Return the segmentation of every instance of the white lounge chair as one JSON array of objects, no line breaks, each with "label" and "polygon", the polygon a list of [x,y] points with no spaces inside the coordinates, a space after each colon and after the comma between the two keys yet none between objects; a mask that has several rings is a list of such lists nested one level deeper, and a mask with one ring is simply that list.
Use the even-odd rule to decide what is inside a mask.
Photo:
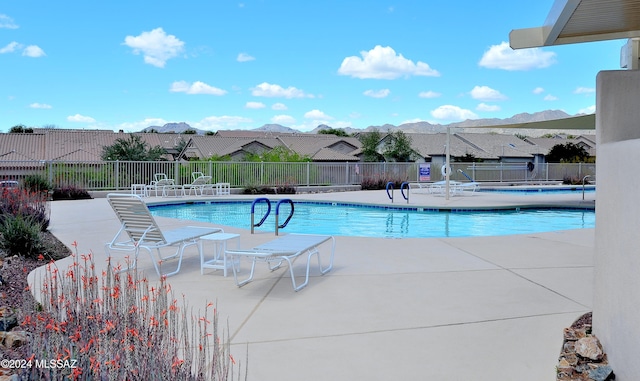
[{"label": "white lounge chair", "polygon": [[[261,261],[268,262],[269,266],[272,271],[280,267],[284,260],[288,263],[293,289],[298,291],[306,286],[309,281],[310,265],[312,256],[317,254],[319,271],[323,275],[332,270],[335,251],[335,239],[333,236],[300,234],[288,234],[248,250],[226,250],[226,254],[231,256],[232,260],[232,265],[235,282],[239,288],[253,280],[256,261]],[[305,281],[301,284],[297,286],[296,282],[292,262],[295,258],[304,254],[307,254]],[[239,282],[237,275],[236,260],[241,258],[248,258],[252,260],[252,265],[249,277]],[[326,268],[322,267],[319,251],[319,246],[330,240],[332,241],[332,245],[329,264]],[[271,266],[271,262],[278,262],[275,266]]]},{"label": "white lounge chair", "polygon": [[152,189],[155,193],[156,198],[159,190],[163,197],[167,195],[167,190],[174,190],[174,192],[178,192],[175,190],[181,187],[176,188],[174,179],[169,179],[166,174],[162,173],[154,173],[154,180],[150,184],[146,186],[146,192],[149,197]]},{"label": "white lounge chair", "polygon": [[214,184],[210,183],[212,177],[210,176],[201,175],[193,180],[192,183],[183,185],[184,193],[187,194],[187,190],[190,196],[193,189],[195,195],[198,195],[198,191],[202,197],[206,190],[210,190],[213,196],[214,192]]},{"label": "white lounge chair", "polygon": [[[139,196],[127,194],[108,194],[107,199],[121,223],[121,228],[110,243],[105,244],[105,252],[110,255],[112,250],[134,252],[133,259],[129,266],[120,271],[125,271],[135,266],[141,248],[148,252],[158,276],[169,276],[178,273],[180,269],[185,248],[196,244],[200,256],[202,259],[202,243],[199,237],[224,231],[219,228],[215,228],[188,226],[165,231],[160,228],[151,214],[147,206]],[[178,257],[177,270],[167,273],[162,273],[157,263]],[[162,256],[160,248],[172,247],[176,248],[176,252],[168,256]],[[153,250],[157,250],[157,258],[154,258]]]}]

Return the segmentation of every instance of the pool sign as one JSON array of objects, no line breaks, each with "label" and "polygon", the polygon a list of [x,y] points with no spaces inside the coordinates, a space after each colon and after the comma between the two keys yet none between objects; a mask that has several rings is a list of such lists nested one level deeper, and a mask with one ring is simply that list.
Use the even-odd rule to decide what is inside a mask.
[{"label": "pool sign", "polygon": [[420,163],[418,168],[419,174],[419,181],[430,181],[430,163]]}]

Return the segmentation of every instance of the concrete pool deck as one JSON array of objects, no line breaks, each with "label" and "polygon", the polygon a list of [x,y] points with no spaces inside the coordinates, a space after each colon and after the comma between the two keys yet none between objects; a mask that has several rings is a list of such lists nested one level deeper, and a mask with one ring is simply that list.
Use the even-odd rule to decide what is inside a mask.
[{"label": "concrete pool deck", "polygon": [[[201,276],[196,250],[187,249],[181,272],[167,279],[176,295],[184,295],[196,311],[211,301],[216,302],[223,327],[228,321],[234,357],[243,361],[248,349],[248,380],[385,380],[408,379],[461,380],[553,380],[555,376],[563,329],[592,307],[593,286],[594,228],[546,233],[507,236],[462,238],[412,238],[398,239],[338,237],[333,271],[321,277],[313,271],[309,285],[297,293],[293,291],[286,267],[271,273],[265,264],[257,264],[255,280],[242,288],[236,287],[232,276],[222,277],[222,271],[208,270]],[[79,253],[95,252],[97,266],[104,266],[104,243],[112,239],[120,225],[105,198],[90,200],[51,202],[51,232],[69,247],[75,240]],[[447,208],[495,208],[508,206],[545,205],[594,206],[595,193],[587,193],[583,202],[579,192],[574,194],[511,194],[475,193],[446,199],[440,196],[411,193],[409,206]],[[293,199],[368,203],[392,205],[383,190],[287,195]],[[251,247],[274,238],[273,233],[250,234],[247,230],[224,226],[225,232],[240,233],[242,247]],[[139,266],[153,282],[157,277],[147,255],[140,255]],[[212,225],[204,223],[157,218],[161,226]],[[147,202],[182,202],[205,197],[147,198]],[[396,189],[394,206],[408,205]],[[252,199],[256,197],[230,195],[213,199]],[[321,246],[321,255],[326,258],[330,248]],[[205,251],[213,251],[212,243],[205,243]],[[299,260],[295,267],[300,274],[303,264]],[[71,259],[62,259],[60,266],[66,266]]]}]

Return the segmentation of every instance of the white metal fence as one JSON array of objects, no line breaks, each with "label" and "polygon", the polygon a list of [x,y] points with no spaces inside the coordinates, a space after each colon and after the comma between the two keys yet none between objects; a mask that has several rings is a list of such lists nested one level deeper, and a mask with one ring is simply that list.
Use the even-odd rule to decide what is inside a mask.
[{"label": "white metal fence", "polygon": [[[149,184],[157,173],[163,173],[176,180],[176,184],[188,184],[192,181],[191,173],[197,171],[212,176],[212,182],[230,183],[232,187],[267,186],[293,186],[358,185],[364,182],[385,181],[410,182],[443,180],[440,163],[330,163],[312,162],[290,163],[242,162],[213,162],[209,161],[179,162],[160,161],[156,162],[101,161],[97,162],[21,161],[0,161],[0,181],[21,181],[25,176],[35,174],[43,176],[56,187],[72,186],[89,190],[118,190],[130,188],[131,184]],[[469,178],[479,182],[515,182],[560,181],[567,179],[581,180],[585,176],[595,176],[595,163],[558,164],[554,163],[539,164],[532,169],[521,163],[452,163],[451,179],[465,181]]]}]

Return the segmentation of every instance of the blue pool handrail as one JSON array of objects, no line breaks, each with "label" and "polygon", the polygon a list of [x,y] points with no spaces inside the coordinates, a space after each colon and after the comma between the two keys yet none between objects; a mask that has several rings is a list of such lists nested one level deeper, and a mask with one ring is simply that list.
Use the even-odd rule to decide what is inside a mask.
[{"label": "blue pool handrail", "polygon": [[[287,225],[291,219],[294,213],[294,204],[292,200],[290,199],[282,199],[277,202],[276,206],[275,215],[275,235],[278,235],[278,230],[283,228],[287,226]],[[289,203],[291,207],[290,213],[286,219],[282,224],[278,224],[279,220],[279,208],[282,203]]]},{"label": "blue pool handrail", "polygon": [[[251,234],[255,233],[254,232],[254,227],[258,227],[262,225],[265,221],[270,213],[271,209],[271,204],[269,199],[268,198],[260,197],[262,198],[257,198],[252,202],[251,209]],[[266,212],[260,221],[256,224],[254,224],[254,218],[255,206],[258,202],[262,202],[263,201],[267,202],[267,207],[268,207]]]},{"label": "blue pool handrail", "polygon": [[[391,200],[393,204],[393,191],[394,189],[393,182],[388,182],[386,185],[386,192],[388,196]],[[389,193],[389,189],[391,189],[391,194]]]},{"label": "blue pool handrail", "polygon": [[[409,186],[409,182],[403,182],[400,187],[401,193],[404,199],[409,203],[409,192],[410,188]],[[405,196],[404,190],[406,187],[407,191],[407,192]]]}]

